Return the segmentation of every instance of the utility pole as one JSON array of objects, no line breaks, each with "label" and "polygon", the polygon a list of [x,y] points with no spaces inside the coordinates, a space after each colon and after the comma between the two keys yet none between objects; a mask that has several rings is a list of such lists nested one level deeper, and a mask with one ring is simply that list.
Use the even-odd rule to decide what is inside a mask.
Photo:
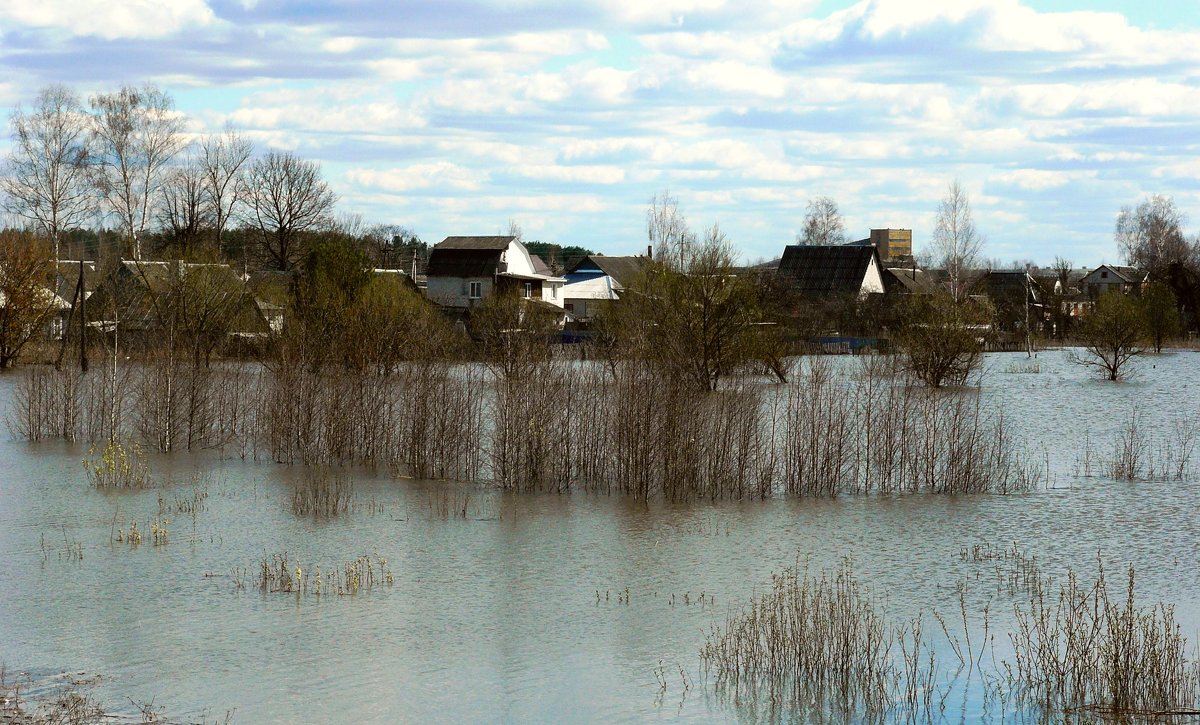
[{"label": "utility pole", "polygon": [[1027,354],[1027,358],[1032,358],[1032,339],[1030,327],[1030,297],[1031,291],[1030,282],[1029,263],[1025,265],[1024,279],[1025,297],[1025,327]]},{"label": "utility pole", "polygon": [[84,273],[84,267],[83,254],[81,254],[79,264],[79,279],[77,287],[79,298],[80,320],[80,362],[81,372],[86,373],[88,370],[88,363],[86,349],[86,332],[87,328],[86,313],[86,285]]}]

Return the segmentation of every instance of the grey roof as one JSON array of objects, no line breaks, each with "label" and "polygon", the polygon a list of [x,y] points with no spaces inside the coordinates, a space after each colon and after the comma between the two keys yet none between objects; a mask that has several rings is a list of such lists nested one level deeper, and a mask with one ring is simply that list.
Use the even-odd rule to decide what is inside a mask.
[{"label": "grey roof", "polygon": [[458,236],[446,238],[432,248],[426,274],[430,277],[488,277],[505,271],[505,265],[501,263],[501,255],[517,237],[511,236]]},{"label": "grey roof", "polygon": [[628,286],[643,272],[650,259],[644,256],[617,256],[589,255],[578,261],[572,268],[569,273],[595,269],[612,278],[621,286]]},{"label": "grey roof", "polygon": [[1113,271],[1125,281],[1130,284],[1138,284],[1144,281],[1147,277],[1147,273],[1143,270],[1131,266],[1101,265]]},{"label": "grey roof", "polygon": [[835,294],[859,294],[868,268],[877,253],[874,246],[820,245],[787,245],[779,266],[780,272],[791,277],[798,292],[805,295],[820,296]]},{"label": "grey roof", "polygon": [[[75,289],[78,283],[79,273],[79,260],[73,261],[58,261],[57,266],[57,294],[69,302],[74,297]],[[96,262],[85,260],[83,264],[84,271],[83,276],[88,295],[95,291],[103,276],[96,270]]]},{"label": "grey roof", "polygon": [[451,236],[434,246],[432,250],[490,250],[501,251],[507,249],[510,243],[515,240],[516,236]]},{"label": "grey roof", "polygon": [[537,255],[530,254],[533,270],[536,274],[548,276],[554,276],[549,266]]},{"label": "grey roof", "polygon": [[935,294],[940,289],[936,280],[927,272],[923,270],[903,267],[891,267],[885,269],[882,274],[885,291],[891,293],[895,292],[917,294]]},{"label": "grey roof", "polygon": [[1023,270],[988,270],[976,282],[972,287],[975,292],[984,294],[994,302],[1001,304],[1023,305],[1025,299],[1028,282],[1029,303],[1040,304],[1043,292],[1038,281]]}]

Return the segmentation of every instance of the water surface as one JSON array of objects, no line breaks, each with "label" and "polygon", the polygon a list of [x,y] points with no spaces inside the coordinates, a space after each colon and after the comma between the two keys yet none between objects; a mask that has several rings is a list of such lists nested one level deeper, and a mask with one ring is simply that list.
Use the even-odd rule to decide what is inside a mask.
[{"label": "water surface", "polygon": [[[617,496],[509,494],[456,486],[454,496],[471,495],[467,519],[442,519],[430,508],[449,484],[393,479],[385,473],[354,470],[356,510],[329,522],[294,517],[287,507],[299,468],[183,454],[150,458],[161,487],[137,492],[102,492],[89,487],[81,464],[86,448],[58,443],[31,444],[6,438],[0,448],[0,662],[38,677],[63,671],[103,674],[97,695],[115,709],[152,699],[176,717],[235,712],[235,722],[389,722],[736,721],[747,716],[702,687],[698,653],[710,628],[770,582],[770,575],[802,558],[816,569],[853,556],[856,570],[897,621],[923,610],[957,611],[956,585],[967,578],[972,604],[990,603],[1002,629],[1015,599],[989,585],[987,566],[960,560],[960,549],[980,543],[1019,546],[1056,577],[1069,565],[1092,573],[1099,552],[1111,567],[1135,566],[1142,598],[1173,602],[1192,643],[1200,627],[1200,481],[1119,482],[1106,479],[1097,463],[1083,476],[1083,463],[1110,454],[1115,437],[1135,409],[1152,433],[1166,435],[1179,417],[1200,414],[1195,375],[1200,355],[1184,352],[1142,359],[1135,380],[1111,385],[1064,361],[1060,352],[1043,352],[1034,373],[1004,372],[1027,364],[1023,354],[991,355],[979,394],[987,407],[1000,409],[1028,455],[1049,463],[1046,489],[1013,496],[880,496],[701,504],[641,503]],[[261,593],[252,582],[236,592],[229,571],[248,568],[252,580],[262,559],[285,551],[306,564],[333,567],[373,552],[388,559],[396,583],[348,597]],[[171,514],[169,545],[112,544],[112,531],[135,519],[143,529],[165,503],[189,497],[196,486],[209,494],[196,516]],[[948,710],[945,719],[975,721],[985,710],[972,701]],[[0,377],[0,406],[7,410],[16,376]],[[663,663],[669,687],[663,691],[654,671]]]}]

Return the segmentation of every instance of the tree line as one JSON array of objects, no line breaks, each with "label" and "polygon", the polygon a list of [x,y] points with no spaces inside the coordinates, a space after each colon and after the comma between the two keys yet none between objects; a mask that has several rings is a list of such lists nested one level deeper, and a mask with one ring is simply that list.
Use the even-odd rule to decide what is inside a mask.
[{"label": "tree line", "polygon": [[289,151],[271,150],[257,154],[250,140],[232,128],[203,136],[188,132],[188,119],[176,110],[172,95],[151,83],[94,94],[85,100],[69,86],[53,85],[41,89],[30,108],[19,106],[10,117],[12,144],[0,181],[3,209],[51,242],[54,259],[62,258],[64,245],[74,242],[81,257],[87,248],[107,247],[114,255],[139,260],[156,256],[240,258],[246,266],[290,271],[301,259],[306,238],[339,227],[361,240],[361,246],[382,266],[412,265],[422,244],[413,232],[396,225],[367,226],[360,218],[336,216],[337,196],[323,177],[320,164]]}]

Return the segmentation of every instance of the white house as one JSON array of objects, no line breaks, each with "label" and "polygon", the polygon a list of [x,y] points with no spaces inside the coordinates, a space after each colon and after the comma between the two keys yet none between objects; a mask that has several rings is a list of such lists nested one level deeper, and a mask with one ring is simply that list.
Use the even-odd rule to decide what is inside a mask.
[{"label": "white house", "polygon": [[526,299],[539,300],[563,308],[562,289],[567,280],[551,274],[544,264],[539,268],[523,244],[515,236],[458,236],[446,238],[432,248],[428,266],[426,295],[433,301],[445,307],[468,308],[475,306],[494,294],[512,291]]}]

